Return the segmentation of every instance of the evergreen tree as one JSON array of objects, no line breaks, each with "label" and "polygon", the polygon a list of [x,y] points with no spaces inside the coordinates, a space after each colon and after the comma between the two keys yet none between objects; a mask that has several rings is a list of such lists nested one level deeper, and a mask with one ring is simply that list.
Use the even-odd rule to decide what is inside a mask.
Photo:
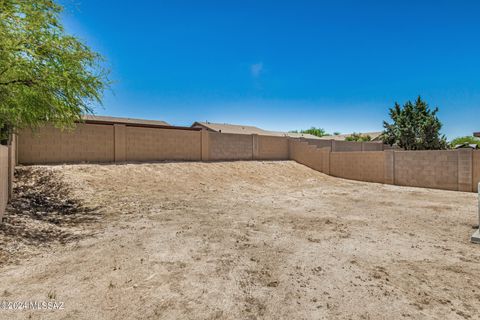
[{"label": "evergreen tree", "polygon": [[390,109],[390,116],[394,123],[388,123],[384,121],[384,131],[383,135],[384,143],[391,145],[395,144],[406,150],[431,150],[446,149],[448,145],[445,136],[440,133],[442,125],[437,116],[438,108],[431,110],[426,102],[423,101],[419,96],[415,102],[408,101],[402,108],[397,102],[394,107]]}]

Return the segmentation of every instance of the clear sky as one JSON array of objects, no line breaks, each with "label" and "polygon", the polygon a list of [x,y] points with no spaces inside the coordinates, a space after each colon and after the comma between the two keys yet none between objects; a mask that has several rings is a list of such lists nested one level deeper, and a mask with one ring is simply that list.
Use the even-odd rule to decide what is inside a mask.
[{"label": "clear sky", "polygon": [[110,92],[106,93],[103,107],[96,110],[97,114],[165,120],[174,125],[189,125],[195,121],[250,124],[273,130],[291,130],[318,126],[330,132],[376,131],[382,129],[382,121],[388,118],[388,109],[397,101],[401,103],[420,95],[432,105],[440,108],[439,116],[444,124],[443,132],[450,138],[480,130],[480,1],[266,1],[257,0],[219,1],[165,1],[61,0],[65,6],[64,23],[68,31],[75,34],[106,57],[114,83]]}]

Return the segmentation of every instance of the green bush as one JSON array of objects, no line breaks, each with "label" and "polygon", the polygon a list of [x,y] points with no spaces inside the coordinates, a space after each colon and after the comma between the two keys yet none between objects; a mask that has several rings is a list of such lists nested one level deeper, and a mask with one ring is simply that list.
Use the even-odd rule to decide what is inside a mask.
[{"label": "green bush", "polygon": [[363,142],[372,141],[371,136],[367,135],[364,135],[360,133],[352,133],[352,134],[344,139],[347,141]]},{"label": "green bush", "polygon": [[458,137],[454,139],[450,142],[450,147],[453,148],[457,145],[468,143],[466,144],[476,144],[480,149],[480,139],[473,136],[465,136],[463,137]]}]

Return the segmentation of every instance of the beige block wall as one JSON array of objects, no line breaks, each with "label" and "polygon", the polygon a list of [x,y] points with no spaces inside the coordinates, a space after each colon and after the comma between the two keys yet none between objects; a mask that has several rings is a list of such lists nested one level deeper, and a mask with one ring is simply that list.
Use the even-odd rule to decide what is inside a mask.
[{"label": "beige block wall", "polygon": [[473,160],[473,150],[469,148],[467,149],[457,149],[458,169],[457,167],[458,173],[458,191],[471,192],[473,191],[472,185],[473,181],[473,168],[472,164]]},{"label": "beige block wall", "polygon": [[383,151],[384,147],[382,142],[364,142],[344,141],[340,141],[321,139],[300,139],[309,143],[307,144],[318,146],[316,147],[323,148],[327,147],[331,148],[332,152],[344,152],[367,151]]},{"label": "beige block wall", "polygon": [[333,140],[332,143],[332,151],[335,152],[349,152],[362,151],[362,144],[361,142],[347,141],[337,141]]},{"label": "beige block wall", "polygon": [[330,175],[353,180],[372,182],[384,183],[385,179],[385,159],[384,152],[380,151],[377,152],[373,151],[371,152],[332,152],[330,155]]},{"label": "beige block wall", "polygon": [[458,190],[458,156],[456,151],[395,151],[395,185],[421,187],[442,189],[449,190]]},{"label": "beige block wall", "polygon": [[209,160],[253,160],[253,139],[252,135],[232,134],[209,132]]},{"label": "beige block wall", "polygon": [[87,162],[110,162],[114,161],[114,131],[112,125],[81,124],[77,124],[76,129],[72,131],[68,130],[63,131],[49,126],[41,128],[33,133],[28,130],[22,131],[18,137],[18,161],[22,164],[72,163]]},{"label": "beige block wall", "polygon": [[362,142],[362,150],[365,151],[382,151],[384,150],[384,146],[382,142]]},{"label": "beige block wall", "polygon": [[7,146],[0,145],[0,219],[4,214],[7,203],[8,202],[9,194],[9,149]]},{"label": "beige block wall", "polygon": [[15,168],[17,161],[17,136],[14,134],[12,137],[12,141],[10,146],[9,147],[8,161],[9,161],[8,191],[9,198],[11,198],[13,194],[13,184]]},{"label": "beige block wall", "polygon": [[126,125],[120,124],[114,124],[114,161],[117,163],[121,163],[126,161],[127,157],[126,152],[127,152],[126,147],[127,143],[126,138],[127,133],[127,129]]},{"label": "beige block wall", "polygon": [[309,145],[308,142],[303,141],[294,139],[289,140],[290,156],[293,161],[294,160],[315,170],[329,174],[329,160],[330,148],[318,148],[313,145]]},{"label": "beige block wall", "polygon": [[474,192],[478,192],[478,185],[480,182],[480,150],[475,150],[477,151],[473,151],[473,160],[472,164],[473,168],[473,182],[473,190]]},{"label": "beige block wall", "polygon": [[308,144],[314,145],[320,148],[324,148],[326,147],[331,148],[332,146],[332,140],[316,139],[301,139],[302,142],[302,140],[308,142]]},{"label": "beige block wall", "polygon": [[262,136],[257,136],[258,142],[258,155],[255,159],[266,160],[285,160],[289,159],[289,145],[288,138],[284,137]]},{"label": "beige block wall", "polygon": [[173,160],[182,160],[197,161],[202,159],[201,140],[201,131],[195,131],[175,129],[148,128],[136,127],[132,127],[126,126],[126,161],[150,161]]}]

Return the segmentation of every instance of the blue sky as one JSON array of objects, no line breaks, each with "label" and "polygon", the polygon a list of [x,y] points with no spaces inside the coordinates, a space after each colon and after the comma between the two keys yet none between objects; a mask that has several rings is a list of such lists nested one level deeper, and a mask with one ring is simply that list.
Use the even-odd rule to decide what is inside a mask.
[{"label": "blue sky", "polygon": [[401,103],[420,95],[432,105],[440,108],[439,116],[444,124],[443,132],[450,138],[480,130],[480,1],[232,1],[161,1],[61,0],[65,6],[64,23],[68,31],[78,36],[106,57],[114,83],[104,99],[104,106],[95,110],[99,114],[164,120],[174,125],[189,125],[194,121],[203,121],[250,124],[273,130],[291,130],[318,126],[330,132],[376,131],[382,129],[382,121],[388,118],[388,109],[397,101]]}]

